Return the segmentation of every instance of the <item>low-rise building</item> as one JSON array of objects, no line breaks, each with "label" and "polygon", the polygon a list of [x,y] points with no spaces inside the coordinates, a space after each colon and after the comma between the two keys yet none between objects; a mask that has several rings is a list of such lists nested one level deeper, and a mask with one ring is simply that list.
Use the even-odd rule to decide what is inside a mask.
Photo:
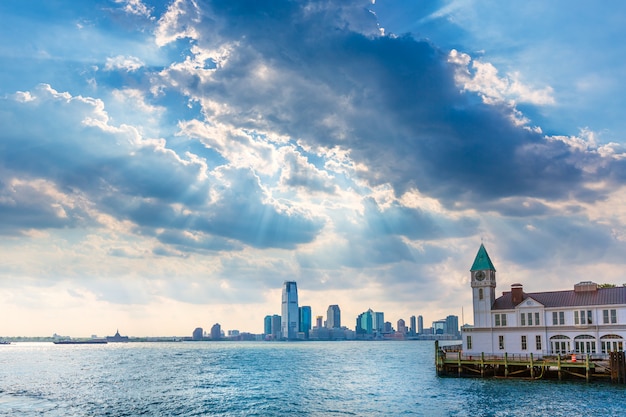
[{"label": "low-rise building", "polygon": [[541,292],[525,292],[521,284],[512,284],[510,290],[496,298],[496,270],[482,243],[470,271],[473,299],[474,325],[462,327],[462,348],[465,354],[496,353],[532,353],[536,355],[569,354],[590,354],[594,356],[605,355],[612,351],[623,351],[626,337],[626,287],[601,287],[590,281],[577,283],[572,290]]}]

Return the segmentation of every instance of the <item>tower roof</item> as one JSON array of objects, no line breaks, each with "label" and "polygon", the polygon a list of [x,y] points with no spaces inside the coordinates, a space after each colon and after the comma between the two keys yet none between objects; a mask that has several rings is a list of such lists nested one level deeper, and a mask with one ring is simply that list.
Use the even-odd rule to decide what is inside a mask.
[{"label": "tower roof", "polygon": [[491,261],[483,244],[482,243],[479,249],[473,264],[470,271],[485,270],[489,270],[496,271],[495,267]]}]

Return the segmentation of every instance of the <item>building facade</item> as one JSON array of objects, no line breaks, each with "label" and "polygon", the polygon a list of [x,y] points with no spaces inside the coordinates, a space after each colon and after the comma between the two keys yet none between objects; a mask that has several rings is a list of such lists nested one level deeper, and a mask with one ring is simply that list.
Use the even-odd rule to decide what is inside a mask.
[{"label": "building facade", "polygon": [[305,339],[309,339],[309,334],[312,327],[312,311],[310,306],[303,306],[299,308],[299,332],[302,333]]},{"label": "building facade", "polygon": [[330,329],[335,328],[341,328],[341,314],[340,309],[338,305],[329,305],[327,310],[327,314],[326,327]]},{"label": "building facade", "polygon": [[221,340],[221,325],[218,323],[217,323],[213,325],[210,332],[212,341],[213,340]]},{"label": "building facade", "polygon": [[299,315],[298,300],[297,285],[295,281],[285,281],[283,285],[282,298],[282,310],[281,308],[282,315],[281,319],[282,331],[282,339],[294,340],[297,339],[297,335],[299,326]]},{"label": "building facade", "polygon": [[482,243],[470,271],[473,302],[474,326],[462,326],[462,347],[465,354],[496,353],[532,353],[536,355],[577,354],[605,355],[612,351],[624,351],[626,336],[626,287],[601,288],[596,283],[588,281],[576,284],[572,290],[525,293],[521,284],[513,284],[510,291],[503,292],[502,296],[496,298],[496,270]]}]

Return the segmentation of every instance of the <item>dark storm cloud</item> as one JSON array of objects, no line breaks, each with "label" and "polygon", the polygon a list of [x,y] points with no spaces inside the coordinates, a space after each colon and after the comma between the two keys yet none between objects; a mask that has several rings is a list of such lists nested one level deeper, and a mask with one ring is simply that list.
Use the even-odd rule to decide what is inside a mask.
[{"label": "dark storm cloud", "polygon": [[[225,45],[233,46],[226,63],[217,68],[210,80],[205,81],[173,70],[168,74],[193,97],[207,97],[229,105],[230,112],[214,114],[207,108],[209,116],[239,126],[279,132],[315,145],[348,148],[353,159],[366,165],[368,170],[360,174],[374,184],[391,183],[399,194],[414,186],[451,207],[507,197],[525,196],[553,199],[563,199],[584,192],[592,199],[600,198],[602,192],[586,190],[583,183],[597,179],[596,174],[580,169],[583,164],[598,163],[599,156],[576,151],[563,142],[546,140],[542,135],[514,124],[510,107],[483,104],[475,95],[461,93],[454,80],[454,67],[447,62],[447,55],[428,42],[409,37],[380,37],[374,15],[367,12],[368,1],[336,2],[296,2],[292,1],[254,2],[233,0],[228,2],[208,1],[200,3],[197,45],[213,50]],[[617,179],[625,169],[609,162],[610,168]],[[193,24],[180,16],[179,26]]]}]

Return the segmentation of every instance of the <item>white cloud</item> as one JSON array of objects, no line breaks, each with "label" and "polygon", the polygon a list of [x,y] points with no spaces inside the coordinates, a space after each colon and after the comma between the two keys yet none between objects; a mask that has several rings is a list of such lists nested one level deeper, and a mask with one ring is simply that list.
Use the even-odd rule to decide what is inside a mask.
[{"label": "white cloud", "polygon": [[141,16],[150,17],[152,11],[140,0],[115,0],[116,3],[124,5],[124,10],[128,13]]},{"label": "white cloud", "polygon": [[144,66],[144,64],[139,58],[130,56],[125,56],[120,55],[111,58],[107,58],[104,69],[106,71],[123,70],[127,72],[133,72],[138,70]]},{"label": "white cloud", "polygon": [[518,103],[527,103],[540,106],[551,105],[555,104],[552,87],[548,86],[541,89],[535,89],[525,84],[520,80],[521,76],[519,72],[510,73],[504,77],[500,77],[495,66],[491,63],[474,60],[467,54],[452,50],[449,54],[448,61],[456,66],[455,77],[457,84],[467,91],[478,92],[487,104],[508,103],[514,105]]}]

